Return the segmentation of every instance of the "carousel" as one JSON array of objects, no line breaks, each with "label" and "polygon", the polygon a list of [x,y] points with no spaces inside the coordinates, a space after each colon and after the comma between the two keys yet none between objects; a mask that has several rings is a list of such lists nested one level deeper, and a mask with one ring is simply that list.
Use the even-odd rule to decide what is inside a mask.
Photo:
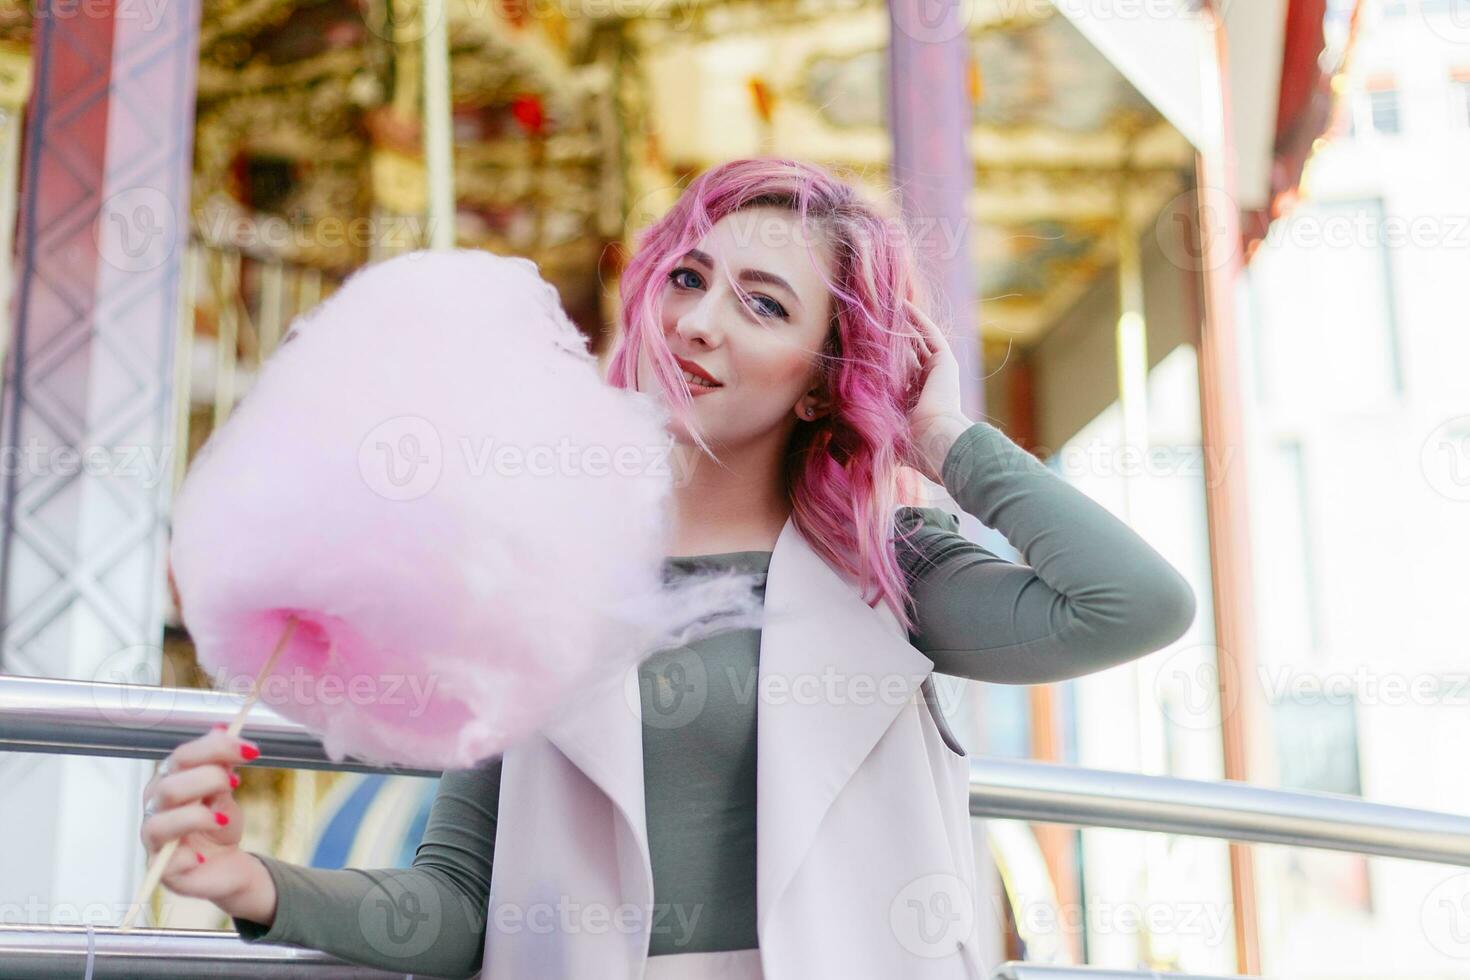
[{"label": "carousel", "polygon": [[[668,207],[691,175],[732,156],[777,155],[809,159],[846,172],[894,208],[887,92],[889,18],[884,4],[860,0],[202,0],[186,243],[180,259],[180,307],[173,388],[177,486],[191,455],[230,413],[295,316],[313,308],[358,267],[400,252],[445,243],[532,258],[599,354],[614,337],[618,274],[641,227]],[[1196,158],[1192,144],[1051,4],[980,3],[966,24],[972,184],[962,225],[976,284],[972,314],[986,380],[986,410],[1023,444],[1033,439],[1027,359],[1060,317],[1101,280],[1114,277],[1124,298],[1140,296],[1139,230],[1192,185]],[[318,867],[408,865],[434,793],[434,782],[403,775],[244,770],[241,802],[253,811],[246,847]],[[14,224],[33,28],[29,6],[6,1],[0,10],[0,212],[7,235]],[[1013,902],[1055,901],[1073,860],[1064,837],[1006,833],[990,839]],[[174,608],[165,629],[163,685],[207,687]],[[172,900],[169,926],[221,927],[213,905]],[[943,222],[913,232],[943,237],[957,226]],[[9,289],[12,250],[8,247],[0,288]],[[1013,930],[1008,955],[1029,938]]]}]

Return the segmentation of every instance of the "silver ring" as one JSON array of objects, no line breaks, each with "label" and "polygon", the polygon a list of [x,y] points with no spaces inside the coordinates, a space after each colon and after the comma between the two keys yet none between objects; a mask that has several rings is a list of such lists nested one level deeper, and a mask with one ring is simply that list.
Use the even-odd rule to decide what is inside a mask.
[{"label": "silver ring", "polygon": [[171,759],[166,757],[160,764],[157,770],[157,775],[161,777],[168,775],[172,772]]},{"label": "silver ring", "polygon": [[157,810],[156,801],[150,799],[143,809],[143,813],[145,817],[150,817],[156,814]]}]

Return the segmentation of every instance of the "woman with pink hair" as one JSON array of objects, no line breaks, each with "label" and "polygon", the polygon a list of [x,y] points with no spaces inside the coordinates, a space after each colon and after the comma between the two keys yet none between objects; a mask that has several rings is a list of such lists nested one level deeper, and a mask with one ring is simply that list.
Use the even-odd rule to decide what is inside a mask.
[{"label": "woman with pink hair", "polygon": [[[1131,529],[960,404],[960,367],[939,327],[899,227],[832,173],[800,161],[749,158],[704,172],[643,236],[622,277],[622,333],[607,365],[607,382],[664,400],[676,448],[669,577],[735,570],[765,572],[763,629],[734,630],[650,655],[638,668],[636,694],[620,688],[568,723],[471,770],[444,773],[412,868],[316,870],[239,850],[233,874],[194,887],[228,913],[245,941],[299,945],[402,973],[501,980],[920,978],[978,980],[976,887],[969,841],[965,752],[943,720],[929,671],[1011,685],[1057,681],[1116,665],[1167,646],[1189,629],[1196,601],[1186,581]],[[144,824],[145,839],[162,842],[169,812],[209,789],[227,813],[238,814],[220,785],[240,762],[240,741],[218,731],[185,745],[148,794],[168,803]],[[1027,561],[1010,563],[960,536],[955,515],[909,504],[913,471],[944,486],[963,509],[1007,536]],[[216,833],[239,844],[238,819]]]}]

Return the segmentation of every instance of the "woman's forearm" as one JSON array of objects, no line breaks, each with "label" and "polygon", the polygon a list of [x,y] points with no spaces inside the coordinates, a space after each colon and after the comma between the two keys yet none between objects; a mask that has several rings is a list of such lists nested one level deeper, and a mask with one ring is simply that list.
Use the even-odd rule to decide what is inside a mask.
[{"label": "woman's forearm", "polygon": [[471,977],[478,970],[483,952],[486,910],[477,895],[467,895],[447,877],[423,866],[407,869],[325,869],[304,867],[257,854],[278,888],[278,907],[268,914],[272,921],[234,916],[234,926],[244,941],[291,945],[318,950],[359,965],[424,976],[460,978]]},{"label": "woman's forearm", "polygon": [[[1009,562],[954,533],[926,528],[913,561],[918,624],[916,643],[944,673],[1006,683],[1039,683],[1079,676],[1162,648],[1185,633],[1195,614],[1195,595],[1183,577],[1133,529],[1091,498],[1056,475],[991,424],[979,420],[953,438],[940,469],[945,487],[964,510],[1003,534],[1023,555],[1026,565]],[[931,445],[941,445],[953,432],[935,428]]]}]

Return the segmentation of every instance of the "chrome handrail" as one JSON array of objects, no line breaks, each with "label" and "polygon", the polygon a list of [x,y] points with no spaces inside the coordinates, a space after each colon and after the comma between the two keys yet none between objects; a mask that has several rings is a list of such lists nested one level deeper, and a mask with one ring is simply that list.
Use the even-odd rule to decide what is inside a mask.
[{"label": "chrome handrail", "polygon": [[[1338,795],[1274,789],[1233,781],[1207,781],[1098,770],[1029,761],[971,758],[970,810],[973,816],[1162,832],[1249,842],[1305,846],[1470,867],[1470,816],[1386,805]],[[172,747],[207,730],[211,724],[233,718],[243,700],[239,695],[209,691],[20,677],[0,677],[0,750],[162,758]],[[262,747],[257,766],[348,770],[434,776],[434,770],[383,768],[352,760],[332,762],[308,730],[256,705],[243,732]]]},{"label": "chrome handrail", "polygon": [[1124,971],[1089,967],[1051,965],[1009,961],[1000,965],[993,974],[992,980],[1245,980],[1239,977],[1214,977],[1145,971]]},{"label": "chrome handrail", "polygon": [[[38,677],[0,676],[0,751],[9,751],[161,759],[179,744],[209,731],[213,724],[231,722],[245,701],[243,695],[213,690],[105,683]],[[413,768],[387,768],[349,758],[338,762],[328,758],[319,740],[302,726],[279,716],[266,705],[254,704],[241,733],[262,750],[256,766],[438,776],[438,771]]]},{"label": "chrome handrail", "polygon": [[90,938],[94,956],[91,976],[96,980],[146,977],[152,980],[197,980],[204,977],[252,980],[401,980],[412,975],[350,964],[319,951],[281,945],[244,943],[234,932],[172,929],[134,929],[128,932],[112,927],[92,927],[69,925],[0,925],[0,974],[7,980],[73,980],[84,976]]},{"label": "chrome handrail", "polygon": [[973,816],[1152,831],[1246,842],[1312,847],[1470,867],[1470,816],[1381,804],[1342,795],[1268,788],[1237,781],[1208,781],[1089,769],[1048,763],[972,758],[970,808]]},{"label": "chrome handrail", "polygon": [[[319,951],[279,945],[243,943],[234,933],[171,929],[136,929],[126,933],[111,927],[86,927],[82,926],[0,925],[0,960],[6,980],[72,980],[84,974],[89,942],[94,953],[92,976],[95,980],[147,977],[151,980],[198,980],[201,976],[226,980],[414,980],[412,975],[350,964]],[[1234,978],[1007,962],[995,969],[991,980],[1243,980]]]}]

